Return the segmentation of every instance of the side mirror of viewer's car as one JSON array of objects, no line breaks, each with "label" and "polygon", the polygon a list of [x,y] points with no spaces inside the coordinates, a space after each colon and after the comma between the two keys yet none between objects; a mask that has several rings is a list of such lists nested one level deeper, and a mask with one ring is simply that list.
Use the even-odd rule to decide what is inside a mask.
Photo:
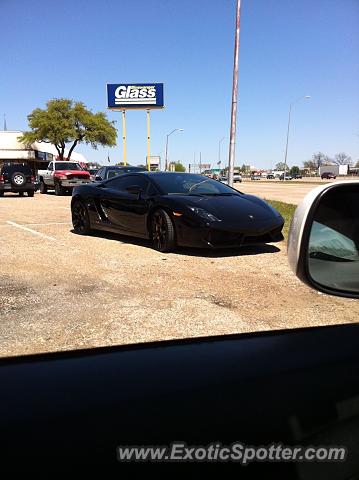
[{"label": "side mirror of viewer's car", "polygon": [[299,278],[310,286],[325,293],[352,298],[359,298],[359,181],[343,181],[318,187],[309,192],[295,211],[290,228],[288,244],[288,258],[292,269]]}]

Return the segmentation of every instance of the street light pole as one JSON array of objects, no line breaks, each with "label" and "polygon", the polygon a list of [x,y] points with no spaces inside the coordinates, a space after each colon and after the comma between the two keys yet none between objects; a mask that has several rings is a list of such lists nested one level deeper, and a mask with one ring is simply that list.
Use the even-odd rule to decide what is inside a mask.
[{"label": "street light pole", "polygon": [[167,135],[166,142],[165,159],[165,171],[168,171],[168,140],[170,135],[177,131],[183,131],[183,129],[180,129],[176,128],[168,134]]},{"label": "street light pole", "polygon": [[296,100],[290,104],[288,118],[287,134],[286,141],[285,157],[284,162],[284,170],[283,181],[285,181],[287,166],[287,158],[288,150],[289,134],[290,130],[291,116],[292,106],[299,101],[305,99],[310,99],[311,97],[307,95],[308,96],[301,97]]},{"label": "street light pole", "polygon": [[230,135],[229,157],[228,172],[228,182],[229,186],[233,186],[233,176],[234,172],[235,152],[236,129],[237,113],[237,108],[238,86],[238,74],[239,52],[239,45],[240,23],[240,7],[241,1],[237,0],[236,13],[236,23],[235,38],[234,59],[233,78],[232,97],[231,122]]}]

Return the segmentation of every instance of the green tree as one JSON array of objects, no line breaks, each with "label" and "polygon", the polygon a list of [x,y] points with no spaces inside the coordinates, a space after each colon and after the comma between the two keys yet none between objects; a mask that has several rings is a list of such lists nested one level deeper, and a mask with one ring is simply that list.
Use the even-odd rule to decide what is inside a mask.
[{"label": "green tree", "polygon": [[174,168],[176,172],[185,172],[186,170],[185,166],[180,162],[170,162],[170,165],[174,165]]},{"label": "green tree", "polygon": [[[285,164],[284,162],[280,162],[276,164],[275,169],[281,171],[281,170],[285,170]],[[288,170],[288,165],[287,168]]]},{"label": "green tree", "polygon": [[359,159],[355,165],[355,168],[359,168]]},{"label": "green tree", "polygon": [[30,131],[25,132],[19,139],[24,145],[30,145],[35,142],[44,142],[54,145],[58,153],[60,161],[64,159],[66,146],[70,147],[66,158],[70,160],[72,152],[77,145],[81,143],[90,144],[95,150],[99,146],[114,146],[116,142],[117,133],[113,122],[109,121],[105,113],[100,112],[94,113],[87,109],[82,102],[75,102],[69,99],[54,99],[47,102],[46,109],[37,108],[28,115],[28,120]]},{"label": "green tree", "polygon": [[295,166],[291,167],[290,171],[290,175],[299,174],[300,172],[300,170],[298,166]]}]

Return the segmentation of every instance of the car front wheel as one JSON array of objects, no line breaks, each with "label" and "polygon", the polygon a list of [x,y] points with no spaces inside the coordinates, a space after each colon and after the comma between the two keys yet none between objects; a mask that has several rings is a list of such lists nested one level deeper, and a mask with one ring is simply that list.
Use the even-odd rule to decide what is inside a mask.
[{"label": "car front wheel", "polygon": [[57,182],[55,185],[55,195],[63,195],[64,193],[64,189],[61,185],[61,184]]},{"label": "car front wheel", "polygon": [[39,189],[41,194],[46,194],[47,192],[47,188],[46,184],[42,181],[40,183]]},{"label": "car front wheel", "polygon": [[174,226],[170,217],[166,211],[161,209],[155,211],[152,217],[151,222],[152,240],[154,248],[159,251],[164,253],[173,251],[176,247],[175,232]]}]

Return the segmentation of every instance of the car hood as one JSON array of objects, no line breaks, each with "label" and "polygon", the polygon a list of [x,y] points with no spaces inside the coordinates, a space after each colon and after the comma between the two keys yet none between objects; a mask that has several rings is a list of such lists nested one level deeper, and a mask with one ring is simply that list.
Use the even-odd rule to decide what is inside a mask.
[{"label": "car hood", "polygon": [[177,195],[173,196],[176,200],[177,205],[181,205],[189,207],[199,207],[209,212],[223,222],[241,220],[242,222],[244,218],[249,218],[252,220],[265,221],[271,218],[281,219],[280,214],[268,204],[256,196],[243,194],[238,195],[222,196],[199,196]]},{"label": "car hood", "polygon": [[74,175],[88,177],[90,176],[90,173],[85,171],[77,170],[55,170],[56,174],[65,175]]}]

